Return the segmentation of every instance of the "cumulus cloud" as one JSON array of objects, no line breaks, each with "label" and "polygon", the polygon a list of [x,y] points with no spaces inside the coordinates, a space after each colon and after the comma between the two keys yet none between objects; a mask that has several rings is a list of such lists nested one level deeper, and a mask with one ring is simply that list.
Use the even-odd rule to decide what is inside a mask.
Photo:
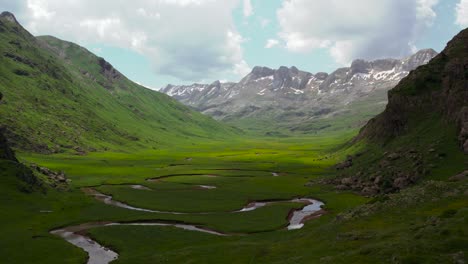
[{"label": "cumulus cloud", "polygon": [[251,1],[252,0],[244,0],[243,3],[243,13],[245,17],[249,17],[249,16],[253,15],[253,7]]},{"label": "cumulus cloud", "polygon": [[301,0],[285,0],[277,13],[278,20],[281,28],[279,35],[286,43],[286,49],[295,52],[307,52],[319,48],[326,48],[338,63],[347,64],[353,59],[358,58],[371,59],[385,57],[395,57],[407,55],[412,51],[413,44],[424,30],[431,26],[436,15],[433,9],[439,0],[357,0],[353,1],[345,0],[317,0],[313,1]]},{"label": "cumulus cloud", "polygon": [[456,22],[459,26],[464,27],[468,27],[468,0],[460,0],[456,7]]},{"label": "cumulus cloud", "polygon": [[274,47],[278,45],[279,45],[279,41],[276,39],[268,39],[265,45],[265,48],[269,49]]},{"label": "cumulus cloud", "polygon": [[[34,34],[49,34],[81,43],[103,43],[133,50],[151,59],[155,73],[172,76],[185,81],[197,81],[204,78],[215,78],[243,73],[249,68],[243,57],[242,43],[244,40],[237,31],[232,17],[233,11],[239,4],[239,0],[143,0],[121,1],[117,3],[113,0],[25,0],[13,2],[21,3],[22,8],[21,17],[26,27]],[[247,15],[251,15],[254,11],[249,7],[244,6]]]}]

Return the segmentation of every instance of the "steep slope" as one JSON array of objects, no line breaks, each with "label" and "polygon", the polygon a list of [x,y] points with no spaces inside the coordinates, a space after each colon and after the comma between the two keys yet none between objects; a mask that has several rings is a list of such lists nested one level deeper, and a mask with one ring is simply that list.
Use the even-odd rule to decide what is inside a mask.
[{"label": "steep slope", "polygon": [[389,102],[384,112],[369,122],[360,133],[360,138],[383,138],[390,139],[403,134],[418,122],[417,117],[427,113],[438,114],[457,127],[460,144],[468,154],[468,34],[468,30],[464,30],[452,40],[448,44],[445,50],[437,56],[428,64],[419,68],[402,81],[397,87],[389,92]]},{"label": "steep slope", "polygon": [[4,105],[1,109],[0,122],[6,129],[6,135],[14,147],[24,150],[47,153],[70,151],[81,153],[98,149],[124,149],[142,147],[156,147],[169,144],[190,143],[199,138],[221,138],[233,135],[234,130],[190,109],[165,95],[142,87],[130,81],[102,58],[96,56],[80,46],[51,37],[34,37],[21,27],[12,14],[4,12],[0,17],[0,88],[4,95]]},{"label": "steep slope", "polygon": [[[2,188],[0,191],[3,194],[9,192],[18,190],[24,192],[30,192],[41,185],[41,181],[35,176],[31,170],[19,162],[15,155],[13,151],[10,147],[3,133],[3,129],[0,129],[0,185]],[[13,183],[16,188],[13,190],[9,189],[10,186],[6,186]],[[2,101],[3,96],[0,92],[0,104]]]},{"label": "steep slope", "polygon": [[223,120],[239,124],[245,123],[253,119],[278,122],[293,130],[315,130],[320,129],[320,125],[309,125],[321,119],[357,116],[353,118],[354,126],[359,125],[382,110],[386,102],[385,93],[393,87],[412,70],[421,65],[425,64],[437,54],[434,50],[422,50],[412,56],[401,60],[390,59],[371,61],[357,60],[352,63],[351,67],[339,69],[329,75],[325,73],[314,74],[302,71],[294,67],[281,67],[275,70],[264,67],[257,67],[237,84],[231,83],[221,84],[217,82],[210,85],[195,84],[190,86],[168,86],[161,90],[183,103],[214,117]]},{"label": "steep slope", "polygon": [[354,157],[350,157],[344,162],[338,165],[336,169],[341,170],[339,178],[332,181],[337,184],[339,189],[350,189],[372,195],[398,191],[421,181],[436,180],[466,181],[468,176],[466,169],[468,164],[468,44],[468,28],[449,42],[444,50],[426,65],[420,67],[411,73],[389,92],[389,102],[384,112],[368,122],[356,139],[351,149],[360,149],[360,154]]},{"label": "steep slope", "polygon": [[[15,157],[14,153],[9,146],[7,140],[3,134],[3,132],[4,131],[0,130],[0,159],[3,160],[17,161],[16,157]],[[0,101],[1,103],[2,96],[1,92],[0,95]]]}]

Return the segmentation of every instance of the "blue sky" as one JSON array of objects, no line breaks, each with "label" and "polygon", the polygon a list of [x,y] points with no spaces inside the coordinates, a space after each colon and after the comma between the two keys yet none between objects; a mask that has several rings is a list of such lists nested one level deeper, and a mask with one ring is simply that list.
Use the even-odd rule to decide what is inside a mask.
[{"label": "blue sky", "polygon": [[369,59],[406,56],[418,49],[431,48],[440,51],[451,38],[468,24],[468,0],[249,0],[144,0],[124,1],[117,4],[111,0],[102,0],[97,3],[93,0],[30,0],[10,1],[0,0],[0,9],[14,12],[21,23],[35,35],[53,35],[82,45],[98,55],[104,57],[129,78],[148,87],[159,88],[168,84],[187,84],[195,82],[210,82],[217,80],[237,81],[257,65],[277,68],[282,65],[291,66],[310,72],[330,72],[358,58]]}]

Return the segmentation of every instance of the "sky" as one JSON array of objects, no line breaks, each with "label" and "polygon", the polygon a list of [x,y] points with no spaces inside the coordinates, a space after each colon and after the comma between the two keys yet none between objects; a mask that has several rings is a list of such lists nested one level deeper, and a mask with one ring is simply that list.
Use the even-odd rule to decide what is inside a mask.
[{"label": "sky", "polygon": [[34,35],[50,35],[79,44],[107,60],[130,79],[149,88],[158,89],[168,84],[210,83],[216,80],[227,81],[238,81],[252,70],[253,66],[266,66],[272,68],[295,66],[302,70],[312,72],[331,72],[340,67],[349,66],[353,59],[402,58],[424,48],[432,48],[440,52],[449,40],[461,30],[468,27],[468,0],[131,0],[0,0],[0,10],[13,12],[21,24]]}]

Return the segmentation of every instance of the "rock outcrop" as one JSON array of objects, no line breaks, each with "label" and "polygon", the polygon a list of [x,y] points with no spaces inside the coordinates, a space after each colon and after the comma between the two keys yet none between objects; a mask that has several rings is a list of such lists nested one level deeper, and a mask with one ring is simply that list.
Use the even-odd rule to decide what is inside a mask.
[{"label": "rock outcrop", "polygon": [[427,113],[436,113],[441,115],[449,122],[455,124],[458,130],[458,139],[461,148],[468,154],[468,29],[465,29],[452,40],[448,44],[444,50],[426,65],[412,72],[405,78],[395,88],[389,92],[389,102],[384,112],[370,121],[361,131],[358,139],[366,138],[368,139],[387,140],[403,134],[407,132],[412,116]]},{"label": "rock outcrop", "polygon": [[[17,162],[17,160],[14,153],[9,146],[3,132],[3,128],[0,127],[0,159],[4,159],[13,161]],[[0,93],[0,104],[3,97],[3,95],[4,94]]]}]

